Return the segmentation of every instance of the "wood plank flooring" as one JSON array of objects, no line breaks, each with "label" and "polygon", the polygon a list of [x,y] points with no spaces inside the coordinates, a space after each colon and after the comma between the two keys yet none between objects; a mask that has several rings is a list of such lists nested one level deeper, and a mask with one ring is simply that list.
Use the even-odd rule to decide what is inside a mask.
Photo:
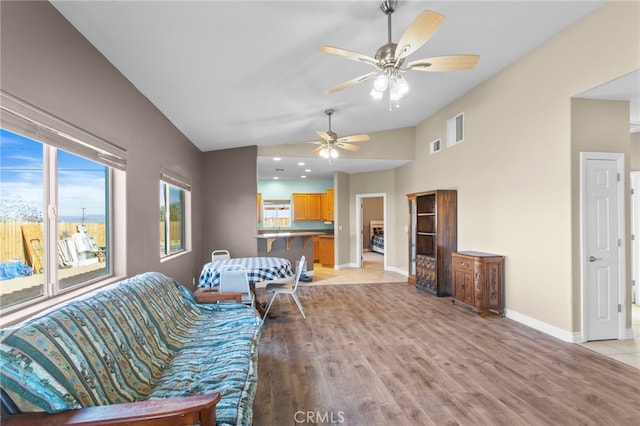
[{"label": "wood plank flooring", "polygon": [[265,322],[259,349],[259,382],[254,405],[254,426],[319,425],[335,424],[360,425],[640,425],[640,371],[574,344],[566,343],[506,318],[479,316],[451,303],[450,298],[435,298],[418,292],[406,283],[369,284],[301,287],[297,292],[308,318],[304,320],[289,297],[281,296],[272,308],[280,316]]}]

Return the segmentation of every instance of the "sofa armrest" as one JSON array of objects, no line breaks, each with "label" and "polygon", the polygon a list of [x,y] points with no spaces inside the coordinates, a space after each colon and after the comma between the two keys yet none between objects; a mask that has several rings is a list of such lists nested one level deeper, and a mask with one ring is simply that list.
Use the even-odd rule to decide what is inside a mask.
[{"label": "sofa armrest", "polygon": [[238,303],[242,303],[242,292],[224,292],[201,290],[199,290],[194,293],[197,303],[215,303],[219,301],[228,300],[234,300]]},{"label": "sofa armrest", "polygon": [[2,419],[2,426],[13,426],[18,425],[31,426],[35,425],[42,426],[65,425],[83,426],[94,425],[125,425],[164,426],[200,424],[202,426],[215,426],[216,422],[215,408],[221,397],[221,393],[213,393],[182,397],[90,407],[51,414],[47,413],[32,413],[12,415]]}]

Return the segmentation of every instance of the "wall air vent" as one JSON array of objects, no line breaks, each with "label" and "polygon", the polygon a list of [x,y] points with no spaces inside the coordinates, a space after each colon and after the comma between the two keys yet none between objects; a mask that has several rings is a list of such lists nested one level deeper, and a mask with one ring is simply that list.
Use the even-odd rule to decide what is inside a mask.
[{"label": "wall air vent", "polygon": [[429,146],[430,150],[430,154],[434,154],[440,151],[441,149],[441,141],[442,140],[438,139],[431,142],[430,142]]},{"label": "wall air vent", "polygon": [[464,113],[461,113],[447,120],[447,146],[452,146],[462,142],[464,134]]}]

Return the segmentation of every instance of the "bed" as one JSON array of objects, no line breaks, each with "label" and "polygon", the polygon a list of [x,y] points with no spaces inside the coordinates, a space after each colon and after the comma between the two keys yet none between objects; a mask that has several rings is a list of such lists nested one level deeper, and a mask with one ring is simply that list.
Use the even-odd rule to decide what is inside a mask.
[{"label": "bed", "polygon": [[371,239],[370,250],[379,253],[384,254],[384,221],[378,220],[374,221],[370,221],[370,235]]}]

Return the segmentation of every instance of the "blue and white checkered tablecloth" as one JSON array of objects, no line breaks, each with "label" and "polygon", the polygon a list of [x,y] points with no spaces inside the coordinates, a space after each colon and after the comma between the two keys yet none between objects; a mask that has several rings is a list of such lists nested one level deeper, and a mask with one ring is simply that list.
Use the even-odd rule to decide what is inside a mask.
[{"label": "blue and white checkered tablecloth", "polygon": [[200,275],[198,287],[203,288],[218,287],[220,280],[220,270],[223,266],[230,265],[243,265],[247,270],[249,281],[252,284],[265,281],[291,277],[294,275],[291,264],[288,259],[272,257],[250,257],[246,258],[235,258],[219,260],[205,264]]}]

